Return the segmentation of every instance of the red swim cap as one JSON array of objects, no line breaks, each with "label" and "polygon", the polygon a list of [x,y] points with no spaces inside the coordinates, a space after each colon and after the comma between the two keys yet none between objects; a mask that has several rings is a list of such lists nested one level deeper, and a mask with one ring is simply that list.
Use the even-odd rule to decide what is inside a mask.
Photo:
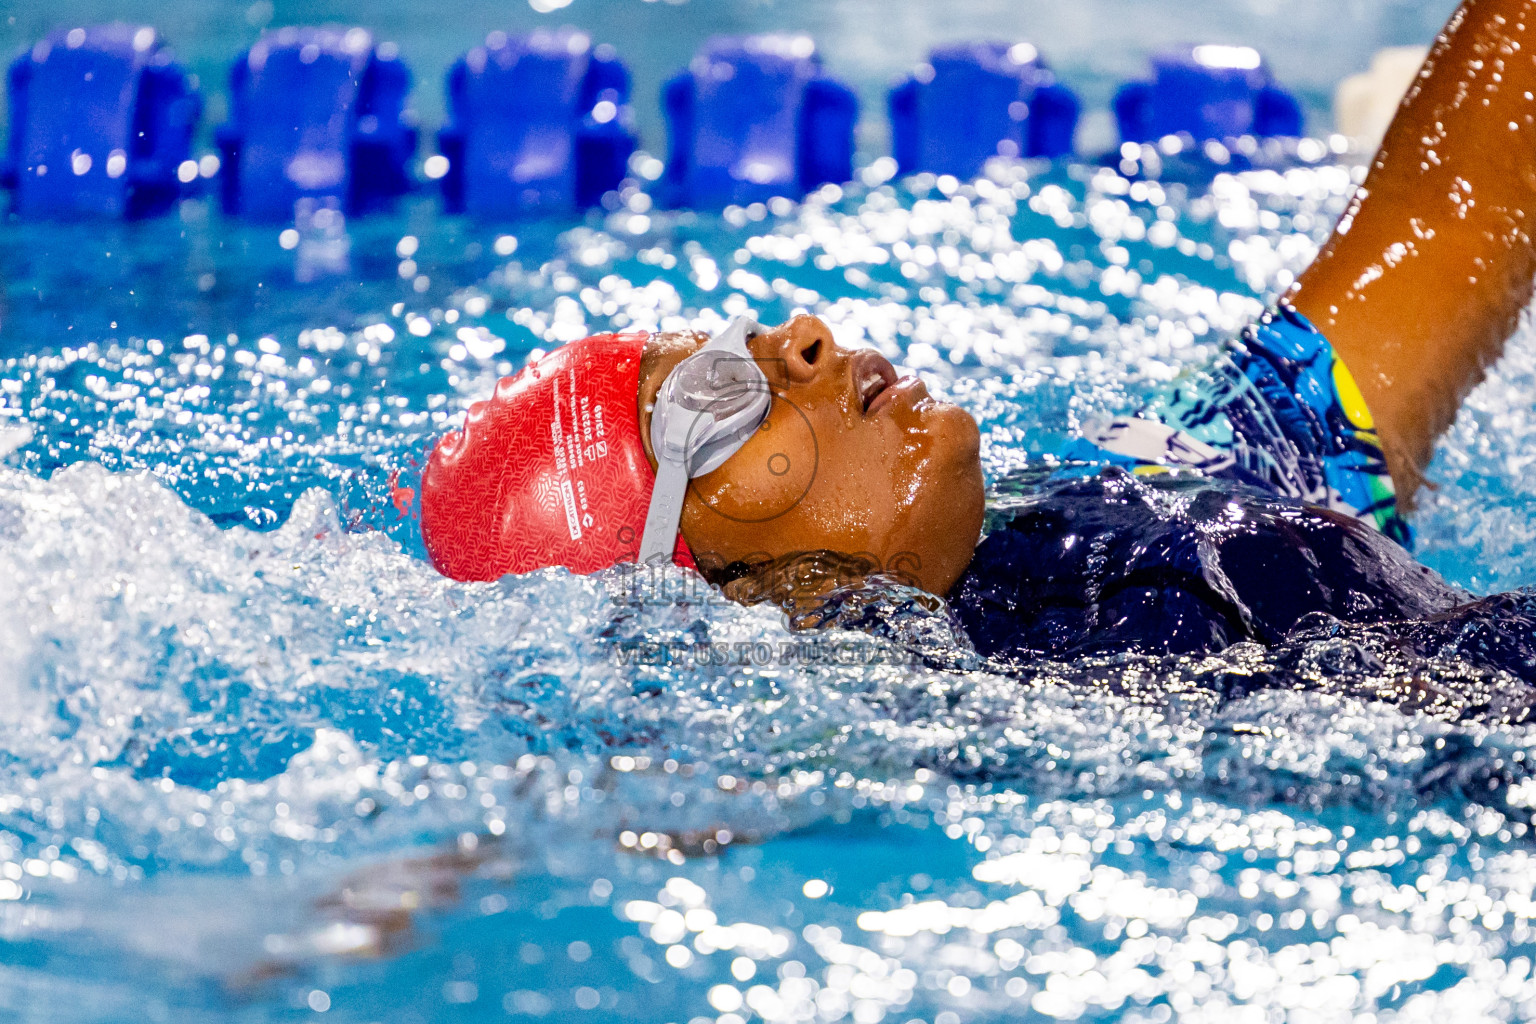
[{"label": "red swim cap", "polygon": [[[421,479],[421,530],[429,557],[440,573],[461,581],[492,580],[504,575],[560,565],[583,575],[637,558],[655,477],[642,445],[638,413],[640,367],[647,333],[597,335],[565,345],[498,383],[491,399],[471,405],[463,428],[445,435],[434,448]],[[673,561],[694,568],[690,553],[679,532]]]}]

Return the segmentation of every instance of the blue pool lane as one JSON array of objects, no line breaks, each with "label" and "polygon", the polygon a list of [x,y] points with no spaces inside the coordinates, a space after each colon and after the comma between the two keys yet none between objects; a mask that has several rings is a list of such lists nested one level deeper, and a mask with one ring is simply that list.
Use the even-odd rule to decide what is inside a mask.
[{"label": "blue pool lane", "polygon": [[[497,30],[458,57],[444,75],[448,112],[416,173],[422,135],[411,99],[413,75],[398,46],[359,26],[288,26],[264,32],[229,63],[227,93],[210,95],[228,114],[212,131],[217,153],[195,151],[205,94],[153,26],[121,22],[54,29],[12,58],[7,75],[8,140],[0,155],[0,186],[9,189],[12,220],[136,220],[163,215],[179,202],[216,189],[225,215],[333,235],[337,217],[381,213],[424,183],[439,182],[445,211],[489,221],[570,214],[604,205],[655,162],[640,146],[631,98],[632,75],[618,48],[570,26],[513,34]],[[976,178],[991,159],[1096,157],[1133,175],[1191,161],[1198,175],[1277,166],[1294,153],[1309,161],[1301,105],[1254,47],[1212,44],[1172,47],[1153,54],[1151,77],[1124,81],[1114,93],[1115,138],[1077,137],[1082,103],[1032,43],[978,40],[935,48],[884,96],[896,172]],[[824,62],[811,35],[777,32],[712,36],[661,87],[667,154],[654,194],[668,207],[707,209],[804,196],[821,186],[851,181],[858,135],[880,134],[881,125],[861,114],[858,96]]]}]

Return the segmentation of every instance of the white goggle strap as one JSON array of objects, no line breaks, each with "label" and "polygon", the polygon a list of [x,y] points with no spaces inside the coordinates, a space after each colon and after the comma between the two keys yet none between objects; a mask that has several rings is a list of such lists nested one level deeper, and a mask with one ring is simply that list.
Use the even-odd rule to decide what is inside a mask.
[{"label": "white goggle strap", "polygon": [[642,565],[665,564],[671,561],[675,549],[682,509],[690,478],[685,464],[671,459],[663,459],[658,462],[658,470],[645,523],[638,559]]},{"label": "white goggle strap", "polygon": [[[772,402],[767,379],[753,360],[746,341],[763,329],[748,317],[738,317],[701,349],[676,366],[658,391],[652,414],[652,448],[659,464],[638,556],[640,564],[666,564],[672,560],[689,479],[717,468],[740,448],[762,422]],[[691,393],[689,388],[702,389],[699,368],[715,367],[703,376],[725,390],[718,403],[707,393]],[[721,380],[719,357],[733,358]],[[681,387],[687,394],[674,394]]]}]

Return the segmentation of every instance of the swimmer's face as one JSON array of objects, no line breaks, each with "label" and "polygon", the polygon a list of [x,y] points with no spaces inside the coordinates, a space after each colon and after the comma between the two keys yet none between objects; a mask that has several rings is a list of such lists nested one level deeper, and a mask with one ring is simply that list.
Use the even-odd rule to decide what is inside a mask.
[{"label": "swimmer's face", "polygon": [[[984,499],[977,424],[964,409],[932,398],[919,379],[899,378],[889,362],[873,350],[849,350],[835,344],[826,325],[813,316],[801,316],[750,341],[751,352],[769,380],[774,399],[764,425],[721,467],[692,481],[682,517],[682,533],[701,563],[760,562],[817,550],[870,557],[883,568],[936,594],[944,595],[970,562],[982,525]],[[641,433],[650,456],[650,416],[656,392],[673,366],[708,340],[701,335],[662,335],[648,344],[640,385]]]}]

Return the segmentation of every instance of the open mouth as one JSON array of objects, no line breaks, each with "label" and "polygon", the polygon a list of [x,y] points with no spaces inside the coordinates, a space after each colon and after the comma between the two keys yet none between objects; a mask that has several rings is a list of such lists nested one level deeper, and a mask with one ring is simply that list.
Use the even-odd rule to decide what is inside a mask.
[{"label": "open mouth", "polygon": [[854,387],[864,413],[868,414],[876,405],[877,399],[898,380],[897,372],[891,363],[877,352],[868,349],[859,351],[853,358],[852,375]]}]

